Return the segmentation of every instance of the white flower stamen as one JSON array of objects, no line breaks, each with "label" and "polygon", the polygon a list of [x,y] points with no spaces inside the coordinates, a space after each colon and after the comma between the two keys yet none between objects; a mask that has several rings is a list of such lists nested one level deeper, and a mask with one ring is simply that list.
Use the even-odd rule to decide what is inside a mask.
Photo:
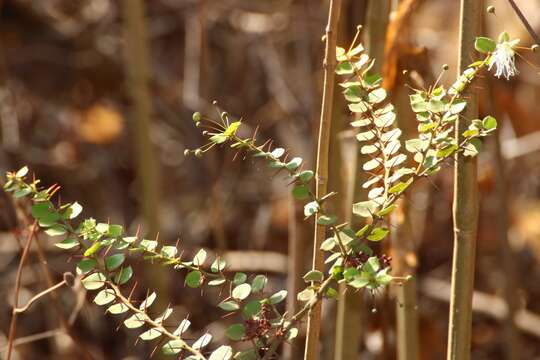
[{"label": "white flower stamen", "polygon": [[514,48],[517,44],[516,40],[509,42],[507,41],[497,44],[495,51],[492,54],[489,64],[489,69],[490,71],[494,65],[496,70],[495,76],[499,78],[502,76],[508,80],[519,73],[515,65],[515,53]]}]

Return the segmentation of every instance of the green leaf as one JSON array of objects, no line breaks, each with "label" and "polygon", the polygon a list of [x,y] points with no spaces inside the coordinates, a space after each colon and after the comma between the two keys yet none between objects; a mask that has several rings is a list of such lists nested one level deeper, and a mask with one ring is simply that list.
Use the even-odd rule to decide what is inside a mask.
[{"label": "green leaf", "polygon": [[454,144],[451,144],[437,151],[436,156],[439,158],[445,158],[449,156],[455,152],[458,148],[458,146]]},{"label": "green leaf", "polygon": [[231,347],[229,346],[222,345],[215,350],[213,351],[208,360],[229,360],[232,358],[233,352]]},{"label": "green leaf", "polygon": [[491,130],[496,129],[497,125],[497,121],[494,117],[490,116],[486,116],[482,121],[482,125],[485,130]]},{"label": "green leaf", "polygon": [[382,88],[377,88],[368,93],[368,101],[372,104],[377,104],[383,101],[386,97],[386,91]]},{"label": "green leaf", "polygon": [[103,234],[107,234],[109,230],[109,224],[105,223],[99,223],[95,226],[95,230]]},{"label": "green leaf", "polygon": [[139,339],[140,338],[144,341],[150,341],[155,339],[161,336],[162,335],[161,331],[157,328],[152,328],[148,330],[139,335]]},{"label": "green leaf", "polygon": [[466,137],[473,137],[479,135],[479,130],[477,129],[469,129],[464,132],[463,131],[463,136]]},{"label": "green leaf", "polygon": [[70,249],[79,246],[79,241],[78,243],[77,239],[71,238],[67,238],[60,242],[55,244],[56,247],[63,249]]},{"label": "green leaf", "polygon": [[50,227],[56,225],[58,225],[57,222],[60,218],[60,214],[54,211],[44,214],[39,220],[39,225],[42,227]]},{"label": "green leaf", "polygon": [[217,286],[221,285],[226,282],[226,279],[223,277],[221,278],[214,279],[208,282],[208,285],[211,286]]},{"label": "green leaf", "polygon": [[309,197],[310,193],[310,191],[309,187],[303,184],[299,185],[297,185],[293,188],[292,193],[294,197],[295,198],[299,200],[303,200]]},{"label": "green leaf", "polygon": [[101,243],[97,241],[98,242],[93,243],[84,253],[85,258],[86,257],[89,257],[96,253],[101,247]]},{"label": "green leaf", "polygon": [[119,285],[122,285],[126,283],[130,280],[133,275],[133,270],[131,266],[127,266],[129,267],[122,268],[116,275],[114,281],[116,283]]},{"label": "green leaf", "polygon": [[324,226],[330,226],[336,223],[337,219],[337,216],[332,214],[330,215],[323,215],[319,216],[317,220],[317,224]]},{"label": "green leaf", "polygon": [[381,217],[389,214],[394,211],[397,207],[397,205],[396,204],[392,204],[383,209],[378,212],[377,213],[376,215]]},{"label": "green leaf", "polygon": [[225,311],[234,311],[239,310],[240,307],[238,303],[234,301],[224,301],[219,304],[218,305],[219,308]]},{"label": "green leaf", "polygon": [[323,280],[324,279],[324,275],[321,271],[315,270],[311,270],[304,275],[303,278],[306,282],[310,282],[312,281],[319,282]]},{"label": "green leaf", "polygon": [[65,216],[69,219],[73,219],[75,218],[82,212],[83,208],[78,202],[74,202],[76,203],[71,204],[66,211]]},{"label": "green leaf", "polygon": [[173,333],[173,335],[178,336],[182,335],[182,334],[188,330],[191,325],[191,321],[187,319],[185,319],[181,321],[181,322]]},{"label": "green leaf", "polygon": [[143,314],[137,313],[131,316],[124,321],[124,325],[128,328],[131,329],[138,328],[144,325],[145,323],[145,318]]},{"label": "green leaf", "polygon": [[45,233],[50,236],[60,236],[65,234],[66,232],[66,228],[61,225],[55,225],[45,230]]},{"label": "green leaf", "polygon": [[297,169],[301,165],[303,160],[300,157],[296,157],[291,160],[285,165],[286,168],[292,171]]},{"label": "green leaf", "polygon": [[318,201],[314,201],[307,203],[304,207],[304,215],[307,217],[309,217],[313,215],[319,211],[319,204],[316,202]]},{"label": "green leaf", "polygon": [[368,161],[363,164],[362,169],[366,171],[370,171],[375,169],[382,165],[382,160],[379,158],[374,158]]},{"label": "green leaf", "polygon": [[351,74],[354,72],[354,68],[351,62],[347,61],[343,62],[341,62],[337,64],[335,72],[339,75]]},{"label": "green leaf", "polygon": [[220,257],[219,257],[215,259],[211,266],[211,270],[213,273],[217,273],[222,271],[225,269],[226,265],[226,261]]},{"label": "green leaf", "polygon": [[407,180],[408,181],[402,182],[400,182],[390,188],[388,191],[391,194],[397,193],[401,193],[407,189],[413,181],[413,179],[412,177]]},{"label": "green leaf", "polygon": [[245,283],[237,286],[232,290],[232,297],[239,300],[243,300],[248,297],[251,293],[251,285],[249,284]]},{"label": "green leaf", "polygon": [[370,227],[370,226],[371,225],[368,224],[364,225],[361,229],[357,231],[355,235],[358,237],[362,237]]},{"label": "green leaf", "polygon": [[159,323],[161,324],[164,321],[172,314],[173,310],[172,308],[166,308],[166,309],[161,315],[154,319],[154,322]]},{"label": "green leaf", "polygon": [[27,187],[24,188],[16,191],[15,191],[13,196],[18,199],[24,197],[32,192],[31,188]]},{"label": "green leaf", "polygon": [[367,237],[368,240],[373,241],[379,241],[385,238],[389,231],[387,228],[380,227],[376,227],[378,228],[373,229],[369,235]]},{"label": "green leaf", "polygon": [[235,354],[234,359],[237,360],[257,360],[259,357],[257,351],[259,351],[252,348],[251,349],[245,350],[242,351]]},{"label": "green leaf", "polygon": [[199,271],[191,271],[186,277],[186,284],[191,288],[197,288],[201,285],[202,281],[202,273]]},{"label": "green leaf", "polygon": [[276,148],[270,153],[273,158],[278,159],[285,153],[285,149],[281,148]]},{"label": "green leaf", "polygon": [[176,255],[178,250],[175,246],[162,246],[161,251],[160,249],[160,254],[166,258],[172,259],[175,258]]},{"label": "green leaf", "polygon": [[29,170],[30,169],[26,166],[24,166],[17,171],[15,175],[18,178],[22,178],[28,174]]},{"label": "green leaf", "polygon": [[242,324],[234,324],[230,326],[229,326],[226,331],[226,336],[230,339],[234,341],[238,341],[242,340],[245,336],[245,326]]},{"label": "green leaf", "polygon": [[364,265],[363,264],[362,270],[365,271],[370,274],[375,274],[379,271],[380,267],[379,259],[377,257],[373,256],[368,259]]},{"label": "green leaf", "polygon": [[355,86],[350,86],[346,88],[343,92],[345,99],[350,102],[358,102],[362,101],[364,91],[357,85],[353,85]]},{"label": "green leaf", "polygon": [[306,183],[310,181],[314,176],[314,172],[311,170],[304,170],[298,174],[298,178],[302,183]]},{"label": "green leaf", "polygon": [[85,289],[90,290],[95,290],[100,288],[104,286],[104,283],[106,279],[105,275],[99,272],[97,272],[89,275],[84,278],[81,282],[85,288]]},{"label": "green leaf", "polygon": [[200,337],[200,338],[193,343],[192,348],[196,349],[198,350],[207,346],[210,342],[213,336],[208,333],[205,334]]},{"label": "green leaf", "polygon": [[248,317],[249,318],[259,313],[262,307],[261,302],[258,300],[253,300],[249,302],[244,306],[243,311],[244,316]]},{"label": "green leaf", "polygon": [[162,350],[163,354],[168,355],[175,355],[179,353],[183,350],[184,344],[185,343],[181,340],[173,340],[169,341],[163,345]]},{"label": "green leaf", "polygon": [[321,245],[320,249],[324,251],[330,251],[336,246],[336,242],[334,238],[332,236],[321,243]]},{"label": "green leaf", "polygon": [[111,306],[107,309],[107,313],[108,312],[115,315],[121,314],[126,312],[130,309],[124,304],[122,303],[118,303]]},{"label": "green leaf", "polygon": [[104,289],[99,292],[94,299],[93,302],[97,304],[98,305],[102,306],[110,303],[116,299],[116,296],[114,290],[110,289]]},{"label": "green leaf", "polygon": [[368,285],[370,281],[370,279],[368,275],[364,273],[361,273],[361,274],[355,277],[352,281],[347,284],[357,289],[360,289]]},{"label": "green leaf", "polygon": [[145,310],[149,308],[154,302],[156,300],[157,296],[155,292],[152,292],[151,294],[147,296],[145,300],[139,305],[139,309],[141,310]]},{"label": "green leaf", "polygon": [[267,277],[263,275],[258,275],[252,280],[251,284],[252,292],[259,292],[263,290],[266,285],[267,281]]},{"label": "green leaf", "polygon": [[144,239],[142,240],[141,240],[140,244],[139,244],[141,248],[149,252],[153,252],[156,248],[158,244],[157,241],[145,239]]},{"label": "green leaf", "polygon": [[366,112],[370,109],[369,105],[362,101],[360,102],[352,103],[348,105],[349,110],[354,113],[358,113],[362,114]]},{"label": "green leaf", "polygon": [[427,105],[427,110],[433,113],[440,113],[444,111],[445,109],[445,105],[443,101],[436,99],[431,98]]},{"label": "green leaf", "polygon": [[344,279],[348,282],[352,281],[354,278],[360,274],[360,272],[357,268],[351,267],[346,269],[343,271],[343,275]]},{"label": "green leaf", "polygon": [[49,201],[45,202],[42,202],[36,203],[32,206],[31,211],[32,216],[36,219],[39,219],[47,215],[50,211],[52,207],[51,203]]},{"label": "green leaf", "polygon": [[83,259],[77,263],[76,269],[76,273],[79,275],[83,275],[89,272],[95,268],[96,268],[97,264],[96,260],[92,259]]},{"label": "green leaf", "polygon": [[286,299],[287,295],[287,291],[285,290],[281,290],[271,296],[268,300],[270,304],[274,304],[274,305],[279,303],[285,299]]},{"label": "green leaf", "polygon": [[490,53],[496,50],[496,42],[493,40],[487,37],[477,37],[475,40],[475,45],[474,45],[476,50],[482,53]]},{"label": "green leaf", "polygon": [[233,285],[238,285],[242,284],[247,280],[247,276],[245,273],[241,272],[236,272],[233,279]]},{"label": "green leaf", "polygon": [[392,276],[388,274],[389,268],[385,268],[385,269],[379,271],[376,276],[375,279],[378,284],[382,286],[386,286],[387,285],[391,282],[393,278]]},{"label": "green leaf", "polygon": [[306,302],[311,300],[315,295],[315,291],[314,290],[310,288],[307,288],[297,294],[297,300],[302,302]]},{"label": "green leaf", "polygon": [[331,288],[328,288],[325,294],[325,295],[327,298],[331,298],[335,299],[339,297],[338,291],[337,291],[333,288],[329,287]]},{"label": "green leaf", "polygon": [[379,206],[375,201],[370,200],[368,201],[359,202],[354,204],[352,210],[353,214],[363,217],[371,217]]},{"label": "green leaf", "polygon": [[207,256],[207,252],[203,249],[200,249],[196,254],[193,259],[193,265],[197,266],[201,266],[203,265],[205,261]]},{"label": "green leaf", "polygon": [[106,268],[108,271],[112,271],[120,267],[125,260],[125,255],[121,253],[117,254],[115,254],[110,256],[105,259],[105,264]]},{"label": "green leaf", "polygon": [[472,138],[474,139],[471,139],[465,144],[464,149],[464,153],[463,151],[464,156],[468,156],[473,157],[477,155],[480,152],[482,143],[480,139],[476,138]]},{"label": "green leaf", "polygon": [[451,114],[456,115],[462,112],[465,108],[467,104],[468,103],[464,100],[458,100],[455,100],[450,107],[449,112]]}]

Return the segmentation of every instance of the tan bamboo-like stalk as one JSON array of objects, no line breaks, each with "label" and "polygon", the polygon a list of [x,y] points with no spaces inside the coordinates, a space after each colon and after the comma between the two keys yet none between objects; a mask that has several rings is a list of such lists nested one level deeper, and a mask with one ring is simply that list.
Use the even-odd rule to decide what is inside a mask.
[{"label": "tan bamboo-like stalk", "polygon": [[[494,136],[492,151],[494,159],[495,179],[497,218],[496,224],[497,228],[497,238],[500,248],[499,253],[502,260],[502,270],[504,274],[502,285],[504,297],[508,308],[507,316],[504,322],[505,350],[506,360],[517,360],[522,358],[519,335],[516,325],[516,315],[519,309],[519,299],[516,295],[518,286],[515,268],[513,252],[508,239],[509,224],[508,203],[508,188],[505,162],[501,150],[501,132],[497,132]],[[492,99],[496,98],[495,86],[493,79],[487,79],[488,91],[488,105],[497,119],[502,121],[503,113],[500,108]]]},{"label": "tan bamboo-like stalk", "polygon": [[[304,258],[305,256],[304,239],[300,231],[299,221],[297,213],[297,202],[291,194],[289,194],[288,202],[289,208],[288,231],[288,248],[287,271],[287,289],[288,293],[287,304],[287,313],[294,314],[300,310],[296,296],[301,290],[304,283],[301,275],[305,269],[305,263]],[[300,358],[302,350],[297,344],[284,344],[284,358],[291,360]]]},{"label": "tan bamboo-like stalk", "polygon": [[[362,322],[363,292],[358,292],[350,291],[345,284],[340,284],[340,299],[337,303],[336,324],[334,354],[334,360],[357,359],[361,341],[363,326]],[[341,211],[344,213],[343,219],[350,223],[352,220],[351,211],[355,193],[357,179],[357,161],[359,153],[357,143],[354,132],[349,130],[349,132],[344,132],[340,136],[342,171],[340,175],[343,179],[343,202]]]},{"label": "tan bamboo-like stalk", "polygon": [[[472,297],[474,286],[475,262],[478,208],[477,163],[475,158],[462,156],[459,152],[456,156],[454,183],[453,215],[454,221],[454,244],[452,268],[452,285],[450,307],[447,358],[451,360],[466,360],[470,359],[472,317]],[[461,0],[460,15],[459,63],[458,74],[462,73],[475,55],[474,42],[480,28],[483,4],[481,0]],[[470,121],[478,116],[477,91],[474,86],[469,86],[463,96],[468,100],[467,107],[457,121],[455,136],[459,144],[462,138],[462,134],[468,126]]]},{"label": "tan bamboo-like stalk", "polygon": [[[341,0],[330,0],[328,21],[325,34],[325,41],[324,74],[323,93],[317,151],[316,180],[316,197],[319,198],[327,193],[328,163],[330,136],[330,132],[332,117],[332,108],[334,93],[336,59],[335,57],[337,33],[341,7]],[[319,351],[319,339],[321,324],[321,304],[319,303],[309,312],[308,319],[304,360],[310,360],[317,359]],[[312,268],[320,271],[324,271],[324,261],[323,254],[320,250],[320,245],[325,236],[325,228],[317,224],[318,215],[315,220],[315,225],[313,245],[313,257]]]},{"label": "tan bamboo-like stalk", "polygon": [[[134,161],[136,165],[138,186],[140,195],[140,206],[146,226],[146,232],[155,236],[159,228],[159,168],[154,149],[149,136],[152,113],[152,105],[148,85],[150,74],[149,46],[147,36],[144,1],[140,0],[123,0],[122,4],[125,45],[126,79],[126,89],[131,101],[130,124],[132,149],[135,153]],[[169,287],[165,270],[155,266],[148,266],[145,272],[146,278],[161,295],[162,303],[158,304],[165,306]]]},{"label": "tan bamboo-like stalk", "polygon": [[[396,326],[397,360],[417,360],[419,356],[418,317],[416,280],[414,277],[399,283],[394,286],[396,307]],[[414,269],[407,260],[411,255],[414,256],[414,245],[411,238],[412,234],[410,230],[408,202],[404,197],[400,203],[400,207],[392,215],[392,231],[391,235],[392,249],[392,268],[394,276],[405,277],[414,274]]]}]

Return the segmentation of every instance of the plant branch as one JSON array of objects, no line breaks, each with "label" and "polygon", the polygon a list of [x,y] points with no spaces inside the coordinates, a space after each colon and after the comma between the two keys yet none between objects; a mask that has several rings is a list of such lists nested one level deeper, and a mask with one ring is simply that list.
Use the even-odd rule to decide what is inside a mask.
[{"label": "plant branch", "polygon": [[517,5],[514,0],[508,0],[508,1],[518,17],[521,21],[531,36],[534,40],[536,44],[540,45],[540,38],[536,33],[522,12]]},{"label": "plant branch", "polygon": [[[325,38],[326,43],[324,63],[324,79],[322,104],[317,152],[316,181],[316,196],[320,197],[327,193],[328,167],[328,162],[330,139],[330,130],[332,118],[332,109],[334,93],[335,79],[337,31],[341,8],[341,0],[331,0],[329,7],[329,15]],[[304,359],[309,360],[316,359],[318,354],[318,347],[321,322],[321,308],[320,304],[316,304],[309,312]],[[313,258],[312,269],[321,271],[324,267],[324,261],[323,252],[320,251],[320,245],[325,235],[326,228],[317,224],[319,214],[316,214],[313,247]]]},{"label": "plant branch", "polygon": [[17,320],[17,314],[16,309],[18,308],[20,288],[21,286],[21,277],[23,268],[27,258],[32,241],[35,236],[38,226],[37,221],[34,221],[29,231],[27,238],[26,243],[23,250],[17,271],[16,276],[15,285],[12,314],[9,331],[8,340],[6,360],[10,360],[12,355],[13,343],[16,334]]},{"label": "plant branch", "polygon": [[21,313],[25,311],[36,301],[40,298],[58,289],[66,284],[66,280],[62,280],[62,281],[51,287],[37,294],[30,299],[25,306],[16,308],[12,311],[15,313]]}]

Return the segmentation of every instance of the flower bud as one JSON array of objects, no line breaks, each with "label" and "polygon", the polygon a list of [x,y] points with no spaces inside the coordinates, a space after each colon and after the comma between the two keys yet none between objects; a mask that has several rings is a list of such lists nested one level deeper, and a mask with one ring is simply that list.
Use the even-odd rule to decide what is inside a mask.
[{"label": "flower bud", "polygon": [[193,113],[193,114],[192,118],[195,123],[199,123],[200,122],[202,117],[200,112],[197,112]]}]

